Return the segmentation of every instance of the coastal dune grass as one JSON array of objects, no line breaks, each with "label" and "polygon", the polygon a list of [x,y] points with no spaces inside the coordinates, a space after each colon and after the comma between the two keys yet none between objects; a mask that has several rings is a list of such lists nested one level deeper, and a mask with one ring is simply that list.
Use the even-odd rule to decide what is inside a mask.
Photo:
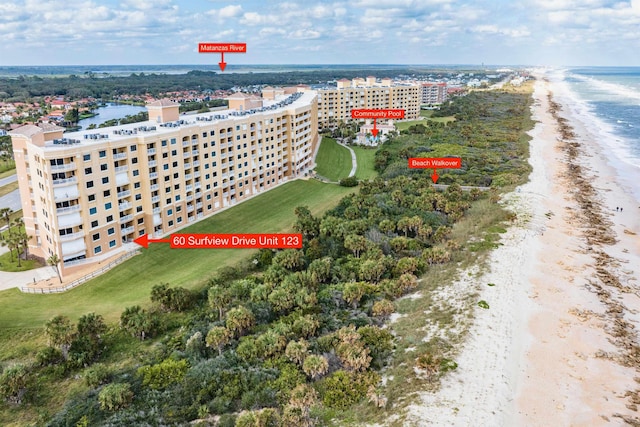
[{"label": "coastal dune grass", "polygon": [[[154,285],[162,283],[194,289],[204,285],[219,267],[235,265],[239,260],[248,258],[254,251],[231,249],[170,249],[169,244],[151,244],[148,249],[141,249],[141,253],[106,273],[66,293],[43,295],[25,294],[14,288],[0,293],[0,328],[33,328],[40,327],[53,316],[60,314],[76,319],[88,312],[100,313],[108,321],[116,321],[127,306],[148,304],[150,291]],[[184,229],[179,233],[266,233],[289,232],[295,220],[294,209],[298,206],[307,205],[315,216],[336,205],[340,198],[355,190],[311,180],[305,181],[298,180],[276,188]]]},{"label": "coastal dune grass", "polygon": [[339,181],[340,179],[348,177],[353,166],[350,153],[348,149],[338,144],[334,138],[323,137],[316,158],[316,170],[317,174],[332,181]]}]

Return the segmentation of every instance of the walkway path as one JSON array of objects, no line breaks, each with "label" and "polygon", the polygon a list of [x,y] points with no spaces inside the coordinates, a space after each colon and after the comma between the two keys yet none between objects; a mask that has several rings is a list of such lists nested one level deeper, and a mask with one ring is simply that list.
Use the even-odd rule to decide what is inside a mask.
[{"label": "walkway path", "polygon": [[336,139],[336,142],[350,151],[352,160],[352,168],[350,172],[349,177],[353,177],[356,173],[357,169],[357,160],[355,152],[348,146],[340,142]]},{"label": "walkway path", "polygon": [[7,185],[13,182],[17,181],[17,175],[15,174],[0,179],[0,187]]},{"label": "walkway path", "polygon": [[24,286],[38,282],[47,280],[53,278],[58,282],[57,274],[53,268],[49,266],[39,268],[21,272],[10,272],[0,271],[0,290],[4,290],[16,287]]}]

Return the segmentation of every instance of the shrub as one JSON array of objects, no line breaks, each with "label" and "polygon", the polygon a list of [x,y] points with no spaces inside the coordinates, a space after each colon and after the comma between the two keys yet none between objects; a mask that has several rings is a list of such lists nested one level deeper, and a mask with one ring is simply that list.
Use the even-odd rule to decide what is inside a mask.
[{"label": "shrub", "polygon": [[64,358],[62,352],[55,348],[51,347],[47,347],[37,352],[36,359],[38,366],[51,366],[56,365],[63,362]]},{"label": "shrub", "polygon": [[345,187],[353,187],[357,186],[359,182],[357,178],[353,176],[351,177],[344,178],[339,181],[339,185]]},{"label": "shrub", "polygon": [[94,388],[106,383],[111,379],[112,373],[110,369],[104,364],[98,363],[89,368],[85,371],[84,378],[86,385]]},{"label": "shrub", "polygon": [[21,404],[28,390],[28,387],[31,381],[31,375],[28,368],[24,365],[18,364],[4,370],[0,378],[0,397],[14,404]]},{"label": "shrub", "polygon": [[371,385],[375,386],[379,381],[379,376],[373,372],[357,373],[339,370],[322,380],[322,384],[320,385],[322,401],[325,406],[338,409],[345,409],[365,398],[368,390]]},{"label": "shrub", "polygon": [[163,389],[174,383],[181,381],[189,368],[188,363],[185,359],[178,361],[171,359],[167,359],[159,364],[143,366],[138,369],[137,374],[143,378],[143,385],[148,386],[153,389]]},{"label": "shrub", "polygon": [[104,387],[100,392],[98,396],[98,400],[100,404],[101,409],[105,410],[114,411],[127,407],[133,401],[133,393],[129,384],[127,383],[113,383]]}]

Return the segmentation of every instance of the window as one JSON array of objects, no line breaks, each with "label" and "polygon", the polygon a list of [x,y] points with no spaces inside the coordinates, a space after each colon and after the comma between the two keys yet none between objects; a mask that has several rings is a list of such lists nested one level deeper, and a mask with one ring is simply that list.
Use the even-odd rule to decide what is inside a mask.
[{"label": "window", "polygon": [[95,194],[92,194],[88,196],[89,203],[90,202],[95,201]]},{"label": "window", "polygon": [[164,159],[168,158],[168,153],[163,153],[162,156],[162,158],[166,158]]},{"label": "window", "polygon": [[90,161],[91,157],[90,154],[84,154],[83,156],[83,160],[86,161]]},{"label": "window", "polygon": [[142,196],[141,198],[141,194],[136,194],[135,196],[135,200],[137,201],[141,200]]},{"label": "window", "polygon": [[138,163],[138,159],[137,157],[133,157],[131,161],[132,161],[132,164],[136,164]]},{"label": "window", "polygon": [[170,180],[170,176],[164,176],[164,181],[167,182]]},{"label": "window", "polygon": [[108,210],[112,208],[112,203],[110,202],[106,203],[105,204],[105,210]]},{"label": "window", "polygon": [[177,206],[176,209],[176,213],[177,213],[181,212],[182,208],[181,206]]},{"label": "window", "polygon": [[97,254],[101,252],[101,246],[98,246],[94,248],[94,254]]},{"label": "window", "polygon": [[111,240],[109,243],[109,247],[112,248],[116,246],[116,242],[115,240]]},{"label": "window", "polygon": [[113,220],[113,215],[109,215],[108,217],[107,215],[106,221],[108,222],[112,222]]},{"label": "window", "polygon": [[101,150],[100,152],[99,150],[99,157],[102,158],[106,157],[106,152],[105,150]]},{"label": "window", "polygon": [[108,235],[113,235],[115,233],[115,229],[112,227],[113,228],[109,228],[107,232],[108,232]]},{"label": "window", "polygon": [[141,206],[137,206],[136,209],[136,213],[142,212],[143,211],[143,207]]},{"label": "window", "polygon": [[177,223],[181,223],[182,221],[182,217],[178,217],[177,219]]},{"label": "window", "polygon": [[179,190],[180,186],[180,184],[175,184],[174,187],[175,190]]},{"label": "window", "polygon": [[176,195],[175,197],[175,201],[178,202],[180,199],[180,195]]},{"label": "window", "polygon": [[171,191],[171,187],[166,187],[165,189],[165,193],[170,193]]},{"label": "window", "polygon": [[171,198],[167,198],[166,200],[166,204],[170,204],[172,203],[172,199]]},{"label": "window", "polygon": [[166,146],[167,146],[167,140],[163,140],[162,139],[161,144],[163,147]]},{"label": "window", "polygon": [[87,181],[86,184],[86,188],[92,188],[94,185],[93,181]]},{"label": "window", "polygon": [[174,221],[173,220],[169,220],[171,221],[168,221],[168,227],[172,227],[174,225]]},{"label": "window", "polygon": [[163,166],[163,170],[167,170],[169,169],[169,165],[168,164],[164,164]]},{"label": "window", "polygon": [[172,167],[178,167],[178,163],[179,162],[175,161],[172,163]]},{"label": "window", "polygon": [[143,224],[144,220],[144,218],[139,218],[137,221],[137,223],[138,225]]},{"label": "window", "polygon": [[175,179],[179,178],[179,174],[178,173],[174,173],[173,176],[174,180]]},{"label": "window", "polygon": [[91,222],[91,227],[93,228],[98,227],[98,222],[99,221],[95,220]]},{"label": "window", "polygon": [[96,233],[92,235],[92,240],[95,241],[99,240],[100,238],[100,233]]},{"label": "window", "polygon": [[172,150],[171,153],[172,156],[176,156],[177,154],[177,150]]},{"label": "window", "polygon": [[167,211],[167,215],[171,215],[173,214],[173,210],[172,209],[168,209]]},{"label": "window", "polygon": [[93,207],[89,209],[90,215],[95,215],[97,212],[97,208],[95,207]]},{"label": "window", "polygon": [[176,144],[176,139],[175,138],[171,138],[171,144]]},{"label": "window", "polygon": [[130,147],[130,151],[134,152],[135,151],[137,150],[137,146],[135,145],[131,145]]},{"label": "window", "polygon": [[106,171],[108,169],[108,165],[106,164],[101,164],[100,167],[101,171]]},{"label": "window", "polygon": [[210,174],[206,174],[205,176],[205,180],[209,180],[210,178]]},{"label": "window", "polygon": [[109,182],[109,178],[107,177],[103,177],[102,180],[102,184],[107,184]]},{"label": "window", "polygon": [[206,196],[206,200],[211,200],[211,194],[209,194]]},{"label": "window", "polygon": [[85,169],[85,175],[87,175],[92,173],[92,168],[90,167],[86,168]]},{"label": "window", "polygon": [[103,193],[103,197],[110,197],[110,190],[104,190]]},{"label": "window", "polygon": [[138,176],[139,174],[139,170],[136,169],[135,171],[134,169],[132,175],[134,176]]}]

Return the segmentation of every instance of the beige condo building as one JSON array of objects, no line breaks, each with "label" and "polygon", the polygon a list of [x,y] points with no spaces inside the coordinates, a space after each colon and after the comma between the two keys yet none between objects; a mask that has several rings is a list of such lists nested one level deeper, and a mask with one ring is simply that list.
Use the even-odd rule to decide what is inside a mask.
[{"label": "beige condo building", "polygon": [[340,121],[351,121],[351,110],[356,109],[405,109],[405,119],[414,120],[419,117],[421,101],[421,86],[416,83],[405,83],[395,82],[389,78],[385,78],[378,81],[374,76],[370,76],[365,79],[361,78],[338,80],[335,88],[318,90],[318,120],[321,128],[335,126]]},{"label": "beige condo building", "polygon": [[63,134],[63,128],[47,124],[23,126],[11,132],[26,231],[31,236],[29,252],[46,259],[55,254],[62,260],[61,273],[66,275],[125,250],[135,238],[145,234],[161,236],[207,216],[219,210],[305,173],[313,167],[313,156],[318,142],[318,113],[316,92],[295,93],[261,106],[253,99],[230,101],[237,109],[192,115],[179,115],[178,104],[165,100],[148,104],[149,122]]}]

